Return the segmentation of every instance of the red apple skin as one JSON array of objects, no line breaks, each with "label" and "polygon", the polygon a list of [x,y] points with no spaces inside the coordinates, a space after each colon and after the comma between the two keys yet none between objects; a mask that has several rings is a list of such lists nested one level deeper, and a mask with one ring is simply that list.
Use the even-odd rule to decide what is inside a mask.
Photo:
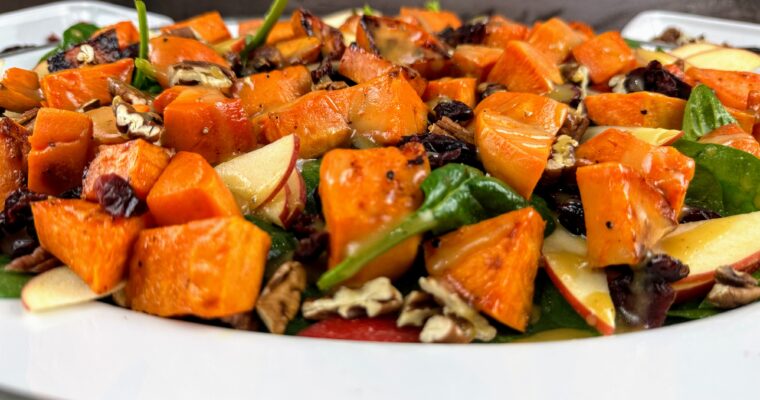
[{"label": "red apple skin", "polygon": [[[714,283],[715,270],[695,275],[691,275],[671,285],[676,292],[675,303],[681,303],[704,297],[712,287]],[[731,265],[735,270],[750,273],[755,272],[760,266],[760,251],[750,256]]]},{"label": "red apple skin", "polygon": [[292,185],[288,185],[289,189],[287,193],[288,215],[286,219],[283,219],[283,225],[288,226],[300,215],[304,208],[306,203],[306,185],[302,175],[299,171],[295,170],[294,171],[297,175],[298,179],[296,182],[295,187],[289,187]]},{"label": "red apple skin", "polygon": [[[566,300],[571,306],[581,317],[601,334],[606,336],[614,334],[615,328],[606,324],[600,319],[593,315],[590,310],[583,305],[563,284],[561,280],[550,267],[544,268],[552,282]],[[544,261],[544,265],[548,265],[545,259]]]},{"label": "red apple skin", "polygon": [[298,159],[298,155],[300,150],[300,140],[297,136],[293,135],[294,142],[290,161],[282,180],[278,184],[277,186],[263,202],[261,202],[262,205],[272,200],[287,183],[292,171],[296,170],[296,164]]}]

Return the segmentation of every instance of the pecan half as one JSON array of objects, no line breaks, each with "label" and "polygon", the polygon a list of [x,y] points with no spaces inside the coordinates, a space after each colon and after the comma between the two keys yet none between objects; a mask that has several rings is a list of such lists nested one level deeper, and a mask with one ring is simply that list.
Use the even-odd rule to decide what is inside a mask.
[{"label": "pecan half", "polygon": [[256,311],[270,332],[277,334],[284,333],[288,323],[297,315],[301,302],[301,296],[306,287],[306,272],[303,266],[298,262],[291,261],[283,264],[278,268],[268,282],[260,295],[256,305]]},{"label": "pecan half", "polygon": [[303,316],[308,319],[325,319],[337,315],[343,318],[350,319],[364,316],[373,317],[398,311],[401,307],[403,299],[401,293],[393,286],[388,278],[380,277],[366,283],[361,287],[357,289],[342,287],[332,296],[316,300],[310,300],[303,303],[302,310]]}]

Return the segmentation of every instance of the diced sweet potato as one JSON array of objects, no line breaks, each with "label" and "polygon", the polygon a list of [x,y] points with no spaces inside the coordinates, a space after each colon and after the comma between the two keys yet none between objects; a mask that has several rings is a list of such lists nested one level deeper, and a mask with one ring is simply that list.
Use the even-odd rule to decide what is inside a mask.
[{"label": "diced sweet potato", "polygon": [[554,84],[561,84],[563,80],[558,67],[542,53],[535,49],[526,42],[518,41],[511,41],[506,46],[503,53],[489,74],[488,81],[502,83],[512,92],[522,92],[540,94],[546,94],[554,88]]},{"label": "diced sweet potato", "polygon": [[164,149],[140,139],[121,144],[105,145],[100,147],[96,156],[89,166],[83,184],[82,194],[83,198],[92,201],[97,201],[98,196],[95,187],[99,177],[109,174],[115,174],[125,179],[131,186],[138,198],[145,199],[153,186],[169,162],[169,153]]},{"label": "diced sweet potato", "polygon": [[585,41],[585,37],[577,32],[570,26],[559,18],[552,18],[547,21],[542,23],[537,23],[531,31],[527,41],[532,47],[545,55],[550,60],[556,64],[561,63],[567,59],[573,49]]},{"label": "diced sweet potato", "polygon": [[18,68],[7,68],[0,83],[0,108],[16,112],[23,112],[41,105],[42,95],[40,88],[38,75],[34,72]]},{"label": "diced sweet potato", "polygon": [[[423,195],[419,187],[429,171],[424,148],[415,142],[400,149],[392,147],[362,150],[332,150],[325,155],[321,165],[319,191],[329,237],[329,266],[334,267],[348,255],[352,247],[363,241],[374,239],[384,229],[392,228],[400,219],[413,212],[422,203]],[[413,262],[421,237],[415,236],[400,244],[368,264],[350,280],[350,284],[357,285],[377,277],[384,276],[394,279],[402,275]],[[415,162],[422,159],[422,163]]]},{"label": "diced sweet potato", "polygon": [[610,162],[618,162],[636,171],[644,177],[648,183],[661,191],[672,208],[676,213],[680,212],[684,202],[688,186],[695,173],[695,164],[693,160],[682,154],[674,148],[667,146],[654,146],[639,139],[630,133],[614,129],[609,129],[581,145],[576,150],[576,159],[595,163]]},{"label": "diced sweet potato", "polygon": [[537,273],[543,239],[544,223],[539,213],[532,208],[525,208],[471,225],[465,226],[455,231],[435,239],[435,246],[429,241],[425,246],[425,260],[427,269],[431,276],[440,277],[449,283],[465,299],[479,310],[511,328],[524,332],[527,326],[533,306],[534,283]]},{"label": "diced sweet potato", "polygon": [[510,41],[517,40],[524,40],[528,37],[529,29],[527,26],[497,15],[489,18],[486,28],[486,34],[483,43],[486,46],[498,48],[505,48]]},{"label": "diced sweet potato", "polygon": [[755,121],[755,117],[754,113],[746,111],[741,111],[737,109],[729,107],[725,107],[731,116],[735,118],[739,127],[746,132],[751,134]]},{"label": "diced sweet potato", "polygon": [[297,38],[289,39],[277,43],[274,46],[281,54],[286,64],[308,64],[316,62],[319,58],[320,54],[321,43],[319,39],[312,37],[299,37]]},{"label": "diced sweet potato", "polygon": [[41,246],[69,267],[87,283],[95,293],[105,293],[112,289],[125,278],[129,258],[132,251],[132,247],[139,234],[148,224],[147,215],[128,218],[116,218],[102,210],[98,204],[76,199],[51,199],[32,203],[32,211],[35,227]]},{"label": "diced sweet potato", "polygon": [[623,264],[635,265],[642,259],[655,243],[676,226],[676,214],[661,193],[646,182],[644,178],[633,169],[619,163],[609,162],[578,168],[576,175],[583,205],[588,245],[587,259],[591,267],[601,267]]},{"label": "diced sweet potato", "polygon": [[50,108],[42,108],[38,112],[33,133],[29,140],[31,145],[31,150],[28,157],[28,186],[31,191],[53,195],[58,195],[81,184],[82,174],[89,158],[92,135],[92,121],[84,114],[75,112]]},{"label": "diced sweet potato", "polygon": [[5,201],[9,194],[21,187],[25,179],[27,168],[27,154],[29,151],[28,137],[30,133],[23,127],[14,122],[11,118],[4,117],[0,119],[0,211],[3,209]]},{"label": "diced sweet potato", "polygon": [[583,36],[587,40],[593,38],[596,34],[593,28],[589,25],[583,22],[579,21],[572,21],[568,23],[571,28]]},{"label": "diced sweet potato", "polygon": [[723,145],[747,152],[760,158],[760,143],[750,134],[745,131],[738,125],[734,123],[722,126],[716,129],[699,139],[699,143],[710,143]]},{"label": "diced sweet potato", "polygon": [[411,17],[417,20],[422,27],[429,32],[435,34],[440,32],[447,28],[459,28],[462,24],[460,19],[455,13],[443,10],[439,11],[433,11],[421,8],[409,7],[402,6],[400,9],[400,16],[405,17]]},{"label": "diced sweet potato", "polygon": [[131,21],[122,21],[115,24],[109,25],[98,30],[91,35],[91,38],[95,38],[102,34],[111,30],[115,31],[119,46],[120,49],[125,49],[130,45],[139,42],[140,39],[138,30]]},{"label": "diced sweet potato", "polygon": [[201,87],[184,87],[178,86],[166,91],[155,100],[154,106],[163,112],[165,130],[162,136],[162,145],[181,151],[188,151],[202,154],[212,165],[222,162],[236,155],[253,150],[256,145],[256,137],[241,100],[226,97],[219,90]]},{"label": "diced sweet potato", "polygon": [[132,59],[124,59],[113,63],[97,65],[65,70],[50,74],[42,78],[41,83],[42,90],[48,107],[73,111],[95,98],[103,104],[110,104],[112,98],[108,89],[108,78],[114,78],[131,84],[134,63]]},{"label": "diced sweet potato", "polygon": [[235,88],[235,96],[241,99],[244,109],[249,117],[254,117],[263,113],[271,111],[278,107],[293,101],[311,91],[312,79],[309,70],[304,66],[298,65],[268,72],[251,75],[239,81]]},{"label": "diced sweet potato", "polygon": [[459,101],[467,105],[471,108],[475,108],[477,80],[474,78],[443,78],[438,80],[430,81],[427,86],[422,98],[426,102],[430,105],[437,102],[441,99],[449,99]]},{"label": "diced sweet potato", "polygon": [[475,122],[475,139],[484,167],[490,174],[506,183],[525,198],[529,198],[545,169],[551,150],[555,134],[536,126],[527,124],[488,109],[476,114]]},{"label": "diced sweet potato", "polygon": [[186,152],[179,152],[171,160],[151,189],[147,197],[147,204],[158,225],[170,225],[181,224],[196,220],[219,217],[242,216],[238,206],[232,194],[214,169],[198,154]]},{"label": "diced sweet potato", "polygon": [[199,220],[182,225],[143,230],[134,246],[134,254],[130,262],[129,277],[126,291],[128,303],[132,309],[160,316],[194,315],[204,318],[222,317],[252,310],[256,302],[260,288],[271,240],[265,232],[240,217]]},{"label": "diced sweet potato", "polygon": [[741,110],[747,110],[748,106],[748,96],[751,91],[760,91],[760,74],[751,72],[727,71],[704,69],[693,67],[686,71],[687,76],[715,90],[717,96],[724,105]]},{"label": "diced sweet potato", "polygon": [[589,96],[584,100],[590,120],[598,125],[607,126],[634,126],[671,129],[681,129],[684,110],[686,102],[681,99],[675,98],[652,92],[637,92],[628,94],[610,93],[605,93]]},{"label": "diced sweet potato", "polygon": [[635,55],[618,32],[606,32],[595,37],[575,47],[572,52],[576,60],[581,64],[586,66],[589,70],[589,76],[594,83],[607,83],[609,79],[616,75],[627,72],[636,67],[636,60]]},{"label": "diced sweet potato", "polygon": [[225,67],[229,67],[229,63],[212,48],[205,44],[193,39],[173,36],[163,36],[150,39],[150,45],[149,60],[158,71],[157,80],[164,87],[168,87],[168,78],[167,74],[170,66],[185,61],[202,61],[220,65]]},{"label": "diced sweet potato", "polygon": [[[295,37],[292,24],[290,20],[284,20],[276,23],[267,37],[266,44],[272,44]],[[256,32],[263,24],[263,19],[253,19],[251,20],[241,21],[238,26],[238,36],[243,37],[248,34],[254,35]]]},{"label": "diced sweet potato", "polygon": [[487,97],[477,105],[474,111],[476,115],[486,110],[491,110],[491,112],[509,117],[517,121],[540,128],[554,135],[557,133],[564,123],[569,109],[567,105],[543,96],[528,93],[498,92]]},{"label": "diced sweet potato", "polygon": [[416,70],[396,66],[374,53],[369,52],[363,49],[354,43],[347,47],[340,60],[338,72],[342,75],[357,83],[363,83],[389,73],[395,70],[400,71],[414,88],[418,95],[422,95],[427,84],[426,80],[420,76]]},{"label": "diced sweet potato", "polygon": [[345,49],[345,45],[342,34],[338,29],[329,25],[317,16],[302,8],[298,8],[293,13],[291,17],[291,23],[295,37],[310,37],[319,41],[321,50],[323,57],[332,60],[336,60],[340,58]]},{"label": "diced sweet potato", "polygon": [[452,61],[457,72],[462,75],[474,77],[480,81],[484,81],[504,51],[500,48],[476,45],[459,45],[456,48],[452,57]]},{"label": "diced sweet potato", "polygon": [[162,27],[160,32],[165,33],[182,28],[190,28],[202,39],[207,42],[213,44],[232,38],[223,19],[218,11],[211,11],[171,25]]}]

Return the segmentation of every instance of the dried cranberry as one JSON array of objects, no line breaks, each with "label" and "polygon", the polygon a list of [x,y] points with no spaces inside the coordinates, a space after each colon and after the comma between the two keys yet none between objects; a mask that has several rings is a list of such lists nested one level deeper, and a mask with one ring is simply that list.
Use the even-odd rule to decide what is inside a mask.
[{"label": "dried cranberry", "polygon": [[117,174],[106,174],[98,178],[94,185],[95,190],[99,203],[104,210],[113,216],[118,217],[128,217],[145,211],[145,204],[136,195],[133,189],[127,181]]},{"label": "dried cranberry", "polygon": [[579,196],[570,195],[566,195],[555,201],[557,202],[556,209],[558,213],[558,219],[561,225],[571,233],[577,235],[585,235],[586,233],[584,210]]},{"label": "dried cranberry", "polygon": [[439,33],[438,35],[441,40],[450,46],[455,47],[460,44],[479,44],[484,41],[486,33],[486,25],[481,22],[471,23],[465,24],[456,29],[448,27]]},{"label": "dried cranberry", "polygon": [[298,240],[294,255],[294,260],[306,262],[313,261],[320,257],[327,249],[328,245],[329,236],[325,229],[325,224],[321,216],[315,214],[305,213],[301,213],[291,225],[290,230]]},{"label": "dried cranberry", "polygon": [[443,117],[447,117],[456,122],[461,123],[465,123],[471,120],[474,115],[473,111],[469,106],[462,102],[455,100],[450,100],[446,101],[441,101],[434,107],[433,112],[435,116],[435,122],[443,118]]},{"label": "dried cranberry", "polygon": [[26,188],[21,188],[14,191],[6,198],[2,215],[2,220],[0,225],[5,233],[15,233],[28,226],[33,224],[31,209],[31,202],[47,199],[47,195],[31,192]]},{"label": "dried cranberry", "polygon": [[402,146],[407,143],[413,142],[420,143],[425,147],[431,168],[434,169],[449,163],[462,163],[476,167],[480,167],[475,146],[447,135],[442,135],[430,133],[425,134],[404,136],[397,146]]},{"label": "dried cranberry", "polygon": [[625,79],[624,84],[626,91],[631,92],[647,91],[659,93],[667,96],[685,99],[689,98],[691,91],[691,87],[664,68],[660,62],[653,60],[645,67],[641,67],[629,72]]},{"label": "dried cranberry", "polygon": [[20,238],[13,241],[11,249],[11,258],[14,259],[26,255],[31,254],[39,245],[38,241],[32,238]]},{"label": "dried cranberry", "polygon": [[721,215],[714,211],[706,209],[693,207],[686,207],[682,212],[679,221],[681,223],[693,222],[712,219],[721,217]]}]

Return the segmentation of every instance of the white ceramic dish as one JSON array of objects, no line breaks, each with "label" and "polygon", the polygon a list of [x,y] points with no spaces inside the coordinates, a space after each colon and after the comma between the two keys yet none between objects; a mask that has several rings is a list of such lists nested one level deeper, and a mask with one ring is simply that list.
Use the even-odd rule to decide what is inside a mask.
[{"label": "white ceramic dish", "polygon": [[702,35],[710,42],[719,43],[726,43],[733,46],[750,47],[760,47],[760,24],[756,24],[667,11],[652,10],[640,13],[627,24],[621,32],[624,37],[637,40],[648,41],[662,33],[667,28],[676,27],[689,36],[696,37]]},{"label": "white ceramic dish", "polygon": [[[470,346],[384,344],[306,339],[237,331],[157,318],[97,303],[34,315],[24,312],[18,300],[0,300],[0,388],[24,395],[71,399],[290,399],[512,399],[638,399],[661,398],[676,399],[755,398],[754,382],[760,367],[760,303],[708,319],[640,333],[565,342]],[[628,27],[629,36],[644,40],[652,37],[646,30]],[[29,67],[23,59],[12,58],[10,64]]]}]

